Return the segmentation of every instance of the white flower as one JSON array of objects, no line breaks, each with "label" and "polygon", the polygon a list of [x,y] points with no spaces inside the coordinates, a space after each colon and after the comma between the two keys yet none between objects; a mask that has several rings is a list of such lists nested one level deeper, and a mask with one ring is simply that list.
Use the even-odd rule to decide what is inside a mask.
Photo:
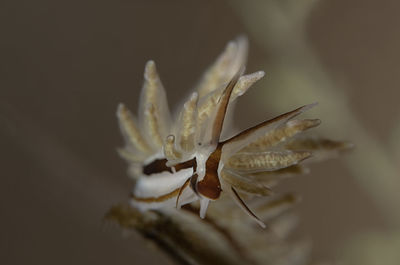
[{"label": "white flower", "polygon": [[[126,142],[125,147],[119,150],[120,155],[129,162],[131,175],[136,181],[130,204],[142,211],[153,209],[163,209],[181,206],[199,200],[200,204],[200,217],[205,217],[209,202],[217,200],[223,192],[229,193],[244,211],[263,227],[264,223],[248,208],[239,195],[239,192],[259,196],[267,196],[271,194],[270,188],[283,176],[292,173],[297,173],[302,170],[297,164],[311,156],[313,150],[324,149],[328,144],[326,140],[292,137],[321,123],[318,119],[293,119],[316,104],[304,106],[252,127],[228,139],[221,139],[222,129],[230,126],[230,119],[225,119],[228,108],[232,112],[232,103],[247,91],[250,86],[265,75],[262,71],[246,75],[242,75],[247,55],[247,42],[245,38],[240,38],[228,44],[225,51],[207,71],[195,90],[183,105],[177,117],[171,117],[166,98],[166,93],[158,75],[153,60],[147,63],[145,69],[145,80],[140,99],[138,118],[131,114],[123,104],[119,105],[117,113],[121,130]],[[346,147],[341,143],[329,141],[335,151]]]}]

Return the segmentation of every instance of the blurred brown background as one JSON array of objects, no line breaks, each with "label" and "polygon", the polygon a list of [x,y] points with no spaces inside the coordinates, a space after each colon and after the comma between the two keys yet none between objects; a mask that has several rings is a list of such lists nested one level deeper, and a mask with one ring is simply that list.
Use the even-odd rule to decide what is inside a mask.
[{"label": "blurred brown background", "polygon": [[[0,4],[0,70],[1,216],[0,263],[8,264],[173,264],[165,255],[147,247],[145,242],[137,235],[124,236],[119,228],[101,220],[111,205],[126,199],[132,185],[126,175],[126,164],[116,155],[115,148],[122,144],[115,118],[116,105],[122,101],[135,110],[142,81],[144,64],[149,59],[155,60],[168,95],[171,109],[190,90],[206,68],[222,50],[227,42],[240,34],[247,34],[250,44],[248,71],[265,70],[268,75],[240,100],[237,123],[242,128],[280,113],[280,111],[252,102],[271,91],[279,97],[279,92],[268,82],[273,77],[263,63],[273,56],[256,38],[231,2],[219,1],[51,1],[19,1],[3,0]],[[399,1],[322,0],[315,3],[306,21],[305,39],[330,77],[345,88],[346,97],[360,124],[381,143],[390,146],[391,133],[400,121],[400,111],[398,106],[400,75]],[[293,190],[303,195],[303,202],[296,210],[302,218],[298,233],[313,238],[315,257],[323,259],[336,259],[341,246],[353,235],[376,230],[390,231],[394,225],[385,218],[376,202],[355,179],[344,164],[345,157],[315,165],[309,175],[284,182],[284,189]],[[319,117],[318,110],[324,106],[322,101],[312,115]],[[350,139],[346,135],[346,127],[338,139]],[[316,101],[311,93],[304,104]],[[373,157],[365,166],[373,166]],[[331,121],[323,119],[323,126]],[[257,5],[252,0],[247,5]]]}]

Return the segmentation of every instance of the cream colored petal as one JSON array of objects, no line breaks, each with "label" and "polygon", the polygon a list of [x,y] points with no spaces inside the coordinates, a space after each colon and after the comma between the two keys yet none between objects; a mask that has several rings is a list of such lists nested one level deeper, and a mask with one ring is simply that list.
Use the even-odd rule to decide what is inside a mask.
[{"label": "cream colored petal", "polygon": [[175,133],[177,136],[177,144],[180,150],[186,152],[190,152],[194,150],[195,138],[196,129],[197,109],[198,94],[195,91],[190,98],[184,105],[182,110],[179,116],[178,122]]},{"label": "cream colored petal", "polygon": [[166,139],[164,146],[164,152],[165,158],[169,161],[174,161],[178,160],[182,158],[182,153],[179,152],[175,147],[175,138],[173,135],[169,135]]},{"label": "cream colored petal", "polygon": [[241,76],[238,81],[232,93],[232,96],[231,101],[235,100],[237,97],[241,96],[245,93],[246,93],[249,88],[255,83],[265,76],[265,72],[263,71],[260,71]]},{"label": "cream colored petal", "polygon": [[228,169],[236,170],[242,172],[252,172],[271,171],[276,170],[294,165],[307,158],[311,156],[311,152],[305,151],[286,151],[278,152],[272,151],[270,152],[249,153],[241,152],[236,154],[230,157],[225,165]]},{"label": "cream colored petal", "polygon": [[[132,206],[142,211],[158,209],[161,211],[166,210],[164,211],[169,211],[176,207],[176,202],[179,191],[179,189],[175,189],[175,190],[163,195],[157,196],[153,196],[141,198],[131,198],[130,203]],[[185,187],[182,191],[179,198],[179,207],[193,202],[199,199],[197,197],[189,187]]]},{"label": "cream colored petal", "polygon": [[225,163],[228,158],[233,154],[237,153],[238,151],[242,149],[249,144],[255,141],[261,137],[267,134],[267,132],[278,128],[287,122],[300,114],[316,105],[316,103],[312,104],[306,105],[297,109],[261,123],[248,129],[243,131],[235,136],[223,142],[222,155],[221,159]]},{"label": "cream colored petal", "polygon": [[238,72],[233,77],[224,89],[218,99],[215,103],[215,107],[210,115],[204,125],[200,124],[198,117],[198,120],[196,138],[197,142],[207,146],[212,146],[216,147],[219,142],[224,121],[226,113],[232,94],[234,88],[237,83],[243,69]]},{"label": "cream colored petal", "polygon": [[120,156],[128,162],[133,163],[141,163],[145,160],[146,156],[144,156],[141,154],[128,149],[129,148],[118,148],[117,151]]},{"label": "cream colored petal", "polygon": [[309,170],[299,165],[293,165],[288,167],[272,171],[267,171],[257,172],[249,174],[245,174],[244,177],[257,182],[265,185],[271,188],[275,186],[278,182],[286,178],[288,178],[294,175],[296,175],[305,174],[309,172]]},{"label": "cream colored petal", "polygon": [[143,176],[139,178],[134,188],[133,195],[138,198],[158,197],[172,192],[180,188],[184,184],[186,180],[192,176],[193,172],[193,168],[189,168],[187,169],[183,169],[177,172],[173,173],[166,171],[148,176]]},{"label": "cream colored petal", "polygon": [[220,55],[212,66],[211,65],[200,81],[196,89],[199,93],[199,97],[201,98],[213,91],[217,89],[223,84],[229,82],[229,79],[245,65],[247,58],[247,47],[248,45],[246,37],[240,37],[235,41],[229,42],[226,47],[225,51]]},{"label": "cream colored petal", "polygon": [[149,143],[155,148],[152,148],[156,151],[162,148],[163,144],[163,140],[164,138],[162,131],[160,127],[162,120],[159,115],[159,111],[157,109],[153,104],[149,104],[145,110],[143,116],[145,120],[144,125],[144,129],[146,138]]},{"label": "cream colored petal", "polygon": [[319,161],[324,160],[338,156],[341,153],[350,150],[355,146],[352,143],[343,141],[335,141],[322,138],[318,138],[314,137],[315,138],[296,138],[288,142],[285,146],[287,149],[296,151],[299,150],[307,150],[312,152],[313,156],[309,162]]},{"label": "cream colored petal", "polygon": [[[199,127],[203,126],[203,125],[215,110],[218,104],[218,102],[227,84],[221,84],[219,88],[205,96],[200,100],[198,108],[198,121]],[[235,86],[232,92],[230,103],[231,103],[238,97],[242,95],[256,82],[262,78],[265,74],[262,70],[254,73],[246,75],[241,76]]]},{"label": "cream colored petal", "polygon": [[321,123],[319,119],[306,119],[304,120],[292,120],[273,130],[267,131],[265,135],[260,137],[256,141],[251,143],[247,146],[241,150],[245,152],[257,150],[265,150],[278,144],[292,137],[301,132],[317,126]]},{"label": "cream colored petal", "polygon": [[157,72],[155,64],[152,60],[146,63],[144,77],[145,79],[140,98],[139,107],[139,121],[144,134],[150,144],[157,150],[162,147],[163,141],[170,132],[171,120],[170,112],[169,110],[165,91]]},{"label": "cream colored petal", "polygon": [[125,139],[126,144],[132,148],[142,153],[150,153],[151,149],[147,142],[141,133],[139,129],[136,124],[137,124],[134,117],[126,107],[121,103],[118,107],[117,113],[120,129]]},{"label": "cream colored petal", "polygon": [[273,194],[273,192],[266,186],[250,179],[247,179],[234,172],[226,170],[222,170],[221,173],[221,178],[222,178],[228,183],[235,188],[243,192],[245,192],[254,195],[265,196],[269,196]]}]

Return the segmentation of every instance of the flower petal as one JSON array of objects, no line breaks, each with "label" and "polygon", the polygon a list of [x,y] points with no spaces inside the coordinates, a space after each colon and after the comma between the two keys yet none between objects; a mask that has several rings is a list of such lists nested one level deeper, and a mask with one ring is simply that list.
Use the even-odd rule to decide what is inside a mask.
[{"label": "flower petal", "polygon": [[230,157],[225,165],[227,168],[238,171],[252,173],[252,172],[271,171],[276,170],[294,165],[307,158],[311,156],[311,152],[305,151],[283,151],[279,152],[271,151],[269,152],[261,152],[257,153],[249,152],[241,152],[234,155]]},{"label": "flower petal", "polygon": [[265,135],[268,131],[273,130],[284,124],[295,117],[311,108],[317,104],[315,102],[314,104],[306,105],[267,121],[261,123],[248,129],[243,131],[235,136],[223,142],[222,153],[222,159],[225,163],[229,156],[236,153],[243,148],[249,144],[256,141],[261,137]]},{"label": "flower petal", "polygon": [[304,120],[291,120],[275,129],[266,132],[266,134],[242,149],[240,152],[247,152],[261,150],[266,150],[284,141],[285,141],[301,132],[317,126],[321,123],[319,119],[306,119]]},{"label": "flower petal", "polygon": [[337,157],[341,153],[350,150],[355,146],[353,144],[348,142],[342,141],[336,141],[320,138],[312,137],[314,138],[296,138],[288,142],[285,146],[285,148],[291,150],[295,151],[300,150],[308,150],[313,153],[313,157],[310,161],[318,161],[325,160],[330,158]]},{"label": "flower petal", "polygon": [[171,120],[170,113],[167,102],[166,94],[157,72],[155,64],[153,61],[148,61],[145,67],[145,71],[144,75],[145,79],[140,98],[139,111],[139,121],[145,136],[150,144],[157,150],[163,145],[163,141],[170,131]]},{"label": "flower petal", "polygon": [[246,179],[246,178],[232,171],[227,170],[223,169],[221,173],[221,178],[232,186],[241,191],[251,194],[261,196],[269,196],[273,194],[273,192],[266,186],[250,179]]},{"label": "flower petal", "polygon": [[229,42],[226,47],[225,51],[219,56],[215,62],[206,72],[199,83],[196,90],[198,91],[200,99],[201,98],[219,88],[223,84],[229,82],[230,78],[244,66],[247,58],[247,47],[248,45],[246,37],[240,37],[235,41]]},{"label": "flower petal", "polygon": [[177,124],[175,133],[177,136],[177,141],[179,149],[186,152],[191,152],[194,150],[195,144],[196,121],[197,111],[198,95],[195,91],[191,96],[189,100],[185,103],[181,112],[178,119],[178,124]]},{"label": "flower petal", "polygon": [[137,123],[134,117],[126,107],[121,103],[120,103],[118,107],[117,113],[120,129],[124,137],[126,144],[133,149],[143,153],[150,153],[151,149],[137,126]]}]

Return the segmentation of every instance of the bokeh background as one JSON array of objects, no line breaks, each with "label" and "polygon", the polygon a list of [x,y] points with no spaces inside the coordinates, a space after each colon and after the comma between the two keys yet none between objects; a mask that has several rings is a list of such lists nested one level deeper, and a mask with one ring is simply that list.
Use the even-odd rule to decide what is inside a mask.
[{"label": "bokeh background", "polygon": [[317,101],[320,105],[309,113],[314,117],[321,118],[323,122],[317,133],[338,140],[352,140],[357,146],[351,154],[313,166],[310,174],[286,181],[281,189],[295,191],[303,196],[303,202],[295,209],[302,218],[297,233],[314,241],[314,256],[319,260],[342,261],[346,264],[400,264],[400,224],[400,111],[399,104],[400,62],[399,1],[350,0],[186,1],[94,1],[2,0],[0,4],[0,147],[1,174],[0,263],[8,264],[174,264],[167,256],[148,244],[137,234],[123,231],[115,225],[103,221],[103,215],[113,204],[126,200],[132,185],[126,174],[126,164],[116,155],[116,147],[122,144],[115,117],[116,105],[122,101],[132,109],[136,109],[146,60],[155,59],[172,108],[186,95],[229,40],[241,34],[248,35],[250,52],[247,72],[265,70],[266,76],[241,98],[236,113],[238,127],[243,128],[301,105]]}]

